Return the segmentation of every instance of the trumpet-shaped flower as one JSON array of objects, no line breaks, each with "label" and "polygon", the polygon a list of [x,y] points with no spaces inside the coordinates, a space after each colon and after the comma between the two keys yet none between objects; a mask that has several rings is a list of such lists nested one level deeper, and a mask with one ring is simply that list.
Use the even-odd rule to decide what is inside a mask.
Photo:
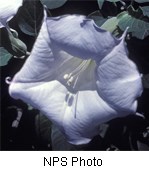
[{"label": "trumpet-shaped flower", "polygon": [[124,41],[126,31],[121,38],[115,38],[108,32],[98,27],[92,20],[88,19],[84,16],[74,15],[69,15],[67,16],[63,16],[44,19],[41,29],[30,56],[29,57],[22,68],[14,77],[9,88],[9,92],[12,97],[16,99],[21,99],[25,102],[30,104],[41,111],[54,123],[55,123],[66,137],[69,142],[76,145],[88,143],[93,137],[99,133],[99,125],[112,119],[118,117],[122,117],[135,112],[137,107],[137,99],[142,92],[142,88],[141,77],[136,66],[127,56],[127,50]]},{"label": "trumpet-shaped flower", "polygon": [[0,0],[0,28],[5,27],[6,27],[8,21],[12,19],[13,17],[17,12],[19,7],[22,5],[23,1],[24,0]]}]

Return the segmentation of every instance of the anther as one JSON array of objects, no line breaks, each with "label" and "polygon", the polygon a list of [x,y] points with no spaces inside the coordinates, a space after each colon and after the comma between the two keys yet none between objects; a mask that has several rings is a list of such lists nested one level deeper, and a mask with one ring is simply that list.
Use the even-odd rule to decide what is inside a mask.
[{"label": "anther", "polygon": [[85,60],[81,62],[81,64],[70,73],[69,74],[65,74],[63,77],[66,81],[68,86],[71,86],[71,84],[74,89],[78,81],[78,79],[82,72],[89,66],[90,62],[90,60]]},{"label": "anther", "polygon": [[68,85],[70,86],[72,83],[74,79],[75,78],[71,77],[70,78],[67,82]]},{"label": "anther", "polygon": [[66,74],[62,77],[66,80],[67,80],[69,76],[69,74]]}]

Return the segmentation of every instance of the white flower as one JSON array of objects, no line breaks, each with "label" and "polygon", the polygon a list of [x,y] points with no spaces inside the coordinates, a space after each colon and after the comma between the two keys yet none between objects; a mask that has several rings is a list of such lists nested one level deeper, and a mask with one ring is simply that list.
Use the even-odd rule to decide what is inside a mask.
[{"label": "white flower", "polygon": [[31,54],[22,68],[14,77],[9,88],[9,92],[12,97],[16,99],[21,99],[25,102],[30,104],[41,111],[53,122],[57,125],[66,137],[69,142],[76,145],[88,143],[99,131],[99,125],[114,118],[128,115],[135,112],[137,107],[137,99],[142,92],[142,88],[141,77],[136,66],[127,56],[127,52],[124,41],[125,34],[119,39],[115,38],[108,32],[99,28],[92,20],[88,19],[85,16],[73,15],[45,19]]},{"label": "white flower", "polygon": [[6,27],[8,21],[12,19],[13,17],[17,12],[19,7],[22,5],[23,1],[24,0],[0,0],[0,28],[5,27]]}]

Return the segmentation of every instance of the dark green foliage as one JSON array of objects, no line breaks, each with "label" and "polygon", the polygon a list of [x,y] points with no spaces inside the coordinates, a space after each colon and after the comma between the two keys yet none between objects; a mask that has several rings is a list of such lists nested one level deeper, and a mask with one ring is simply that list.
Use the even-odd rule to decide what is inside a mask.
[{"label": "dark green foliage", "polygon": [[7,50],[2,47],[0,47],[0,51],[1,55],[0,60],[0,66],[4,66],[8,64],[8,62],[11,58],[12,56]]},{"label": "dark green foliage", "polygon": [[33,36],[37,36],[41,26],[43,18],[44,9],[42,5],[39,0],[33,0],[31,1],[25,1],[23,5],[19,10],[18,15],[17,13],[17,18],[18,24],[21,30],[26,34]]},{"label": "dark green foliage", "polygon": [[17,32],[15,30],[12,32],[11,33],[10,29],[3,28],[0,30],[1,38],[1,47],[4,47],[8,52],[14,56],[19,57],[25,56],[27,51],[27,47],[24,42],[19,39],[18,36]]}]

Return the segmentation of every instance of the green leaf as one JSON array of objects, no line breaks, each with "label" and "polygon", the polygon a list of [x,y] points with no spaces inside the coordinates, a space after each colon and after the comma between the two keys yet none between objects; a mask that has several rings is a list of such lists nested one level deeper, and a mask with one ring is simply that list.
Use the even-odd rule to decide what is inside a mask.
[{"label": "green leaf", "polygon": [[136,2],[141,3],[149,2],[149,0],[135,0]]},{"label": "green leaf", "polygon": [[47,6],[47,8],[52,9],[58,8],[64,5],[67,1],[68,0],[41,0],[41,2],[42,4]]},{"label": "green leaf", "polygon": [[44,10],[43,6],[39,0],[33,0],[31,1],[25,1],[23,5],[18,12],[17,16],[18,22],[19,28],[20,26],[21,31],[28,35],[35,36],[37,36],[41,26],[44,14]]},{"label": "green leaf", "polygon": [[1,47],[0,48],[0,66],[4,66],[8,64],[8,62],[12,57],[12,56],[5,48]]},{"label": "green leaf", "polygon": [[12,48],[15,53],[14,56],[21,57],[21,56],[25,56],[27,49],[26,45],[19,39],[15,38],[12,38],[11,41]]},{"label": "green leaf", "polygon": [[144,89],[145,88],[149,88],[149,74],[145,74],[147,75],[143,75],[142,80]]},{"label": "green leaf", "polygon": [[93,19],[96,24],[96,25],[100,27],[100,26],[108,19],[104,18],[103,17],[100,12],[101,11],[96,11],[88,15],[88,18]]},{"label": "green leaf", "polygon": [[[8,31],[9,35],[9,39],[10,39],[11,46],[10,50],[13,49],[11,50],[15,53],[12,55],[20,57],[26,54],[27,50],[27,48],[25,44],[26,43],[24,43],[19,39],[14,37],[11,32]],[[11,51],[10,52],[11,54]]]},{"label": "green leaf", "polygon": [[140,8],[142,11],[143,15],[149,17],[149,6],[143,6],[145,7],[140,7]]},{"label": "green leaf", "polygon": [[97,0],[99,8],[101,9],[105,0]]},{"label": "green leaf", "polygon": [[128,32],[129,32],[133,35],[132,36],[136,37],[140,39],[143,39],[149,35],[149,23],[145,21],[144,20],[144,16],[142,14],[141,9],[134,10],[132,6],[131,5],[128,9],[128,12],[123,12],[117,16],[118,20],[119,20],[118,24],[119,28],[123,31],[128,27],[129,27]]},{"label": "green leaf", "polygon": [[[103,17],[100,12],[101,11],[96,11],[87,16],[92,19],[93,19],[97,26],[101,27],[101,28],[106,30],[114,34],[115,35],[114,31],[115,32],[116,31],[119,19],[118,21],[117,17],[110,17],[107,19],[108,18],[103,18]],[[117,33],[116,35],[118,35]]]},{"label": "green leaf", "polygon": [[106,30],[112,33],[113,32],[116,30],[117,26],[119,21],[117,17],[113,17],[107,20],[106,21],[101,27],[101,28]]},{"label": "green leaf", "polygon": [[18,36],[16,31],[14,30],[13,29],[13,34],[9,29],[3,28],[2,27],[0,31],[1,35],[1,46],[3,47],[10,53],[14,56],[20,57],[25,56],[27,51],[27,47],[26,47],[25,43],[24,43],[18,38],[14,38]]}]

